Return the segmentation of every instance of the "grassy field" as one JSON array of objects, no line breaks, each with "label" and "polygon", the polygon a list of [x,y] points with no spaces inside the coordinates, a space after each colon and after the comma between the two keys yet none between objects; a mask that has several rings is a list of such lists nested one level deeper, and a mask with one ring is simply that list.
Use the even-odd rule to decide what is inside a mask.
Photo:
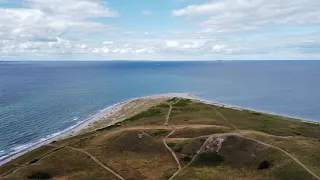
[{"label": "grassy field", "polygon": [[[110,127],[97,126],[89,131],[77,136],[55,142],[32,151],[0,167],[0,180],[43,179],[79,180],[120,179],[155,180],[178,179],[184,180],[188,179],[219,180],[313,180],[320,179],[320,126],[295,119],[246,110],[240,110],[207,104],[198,101],[187,99],[173,98],[165,102],[161,101],[148,102],[153,106],[148,108],[146,100],[135,100],[139,107],[129,107],[123,109],[124,115],[118,114],[124,121]],[[130,115],[129,110],[135,111]],[[168,125],[164,124],[168,119]]]}]

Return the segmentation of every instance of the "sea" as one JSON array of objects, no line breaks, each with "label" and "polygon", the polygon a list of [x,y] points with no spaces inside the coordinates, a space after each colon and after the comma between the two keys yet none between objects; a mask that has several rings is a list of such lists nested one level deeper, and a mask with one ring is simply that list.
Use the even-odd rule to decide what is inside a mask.
[{"label": "sea", "polygon": [[84,62],[53,61],[49,62],[28,62],[24,61],[18,62],[0,62],[0,161],[35,144],[57,135],[77,125],[106,107],[132,98],[167,93],[193,93],[203,99],[268,112],[316,121],[320,121],[320,61],[302,61],[242,61],[182,62],[119,61],[97,62],[90,61]]}]

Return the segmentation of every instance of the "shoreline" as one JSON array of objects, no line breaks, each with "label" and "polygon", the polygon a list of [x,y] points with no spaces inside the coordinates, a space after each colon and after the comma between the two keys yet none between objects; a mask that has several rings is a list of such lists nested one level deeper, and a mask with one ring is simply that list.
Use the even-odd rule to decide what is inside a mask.
[{"label": "shoreline", "polygon": [[286,118],[288,118],[304,122],[312,124],[320,124],[320,121],[308,119],[300,117],[293,116],[276,113],[266,111],[262,110],[255,109],[246,107],[224,103],[209,100],[198,97],[196,97],[192,99],[206,104],[216,105],[217,106],[224,107],[241,111],[247,110],[255,112],[260,113],[267,115],[272,115],[281,117]]},{"label": "shoreline", "polygon": [[[103,118],[109,117],[116,113],[120,110],[126,105],[136,100],[143,99],[161,99],[177,97],[184,98],[191,98],[190,93],[169,93],[165,94],[161,94],[132,98],[128,100],[117,103],[107,107],[101,110],[97,111],[97,113],[87,118],[68,128],[53,134],[47,136],[46,139],[41,141],[41,139],[37,142],[30,144],[31,145],[26,144],[24,148],[16,151],[11,154],[6,155],[2,157],[4,159],[0,159],[0,166],[1,166],[12,160],[13,160],[33,150],[45,145],[49,144],[54,141],[68,138],[74,136],[79,135],[82,131],[90,128],[94,122],[100,121],[102,117]],[[119,122],[115,120],[115,121],[109,123],[106,127],[111,126]]]},{"label": "shoreline", "polygon": [[[81,132],[87,129],[91,128],[94,123],[99,121],[103,118],[110,117],[120,111],[124,106],[129,104],[136,100],[145,99],[145,100],[152,99],[168,99],[176,97],[181,98],[189,99],[193,100],[207,104],[239,110],[241,111],[246,110],[257,112],[269,115],[273,115],[297,120],[307,123],[314,124],[320,124],[318,121],[285,115],[278,114],[270,112],[263,111],[250,108],[242,107],[234,105],[213,101],[206,99],[201,98],[194,93],[168,93],[164,94],[159,94],[155,95],[145,96],[134,98],[114,104],[103,109],[88,118],[78,122],[74,125],[68,128],[56,133],[47,136],[47,139],[42,141],[36,142],[24,148],[6,156],[0,160],[0,166],[8,162],[17,158],[22,155],[40,147],[49,144],[54,141],[64,139],[81,134]],[[111,121],[106,127],[111,126],[122,121],[116,120]]]}]

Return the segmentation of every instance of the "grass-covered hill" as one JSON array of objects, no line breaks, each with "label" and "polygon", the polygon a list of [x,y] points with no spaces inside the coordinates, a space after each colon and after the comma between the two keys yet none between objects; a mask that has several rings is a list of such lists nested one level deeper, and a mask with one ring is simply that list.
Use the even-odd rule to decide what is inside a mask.
[{"label": "grass-covered hill", "polygon": [[208,104],[193,100],[177,98],[173,98],[163,103],[159,104],[116,125],[99,129],[66,139],[54,142],[30,152],[0,167],[1,180],[46,179],[77,180],[115,180],[119,179],[134,180],[163,180],[167,179],[186,180],[194,180],[198,179],[209,180],[320,180],[320,125],[306,122],[295,119],[246,110],[240,110]]}]

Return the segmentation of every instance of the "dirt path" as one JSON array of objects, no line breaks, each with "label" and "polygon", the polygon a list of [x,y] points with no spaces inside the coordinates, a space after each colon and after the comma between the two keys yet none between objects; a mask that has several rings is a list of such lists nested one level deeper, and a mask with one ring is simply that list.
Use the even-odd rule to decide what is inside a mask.
[{"label": "dirt path", "polygon": [[[276,149],[282,152],[292,159],[293,160],[308,172],[315,178],[320,180],[320,177],[313,172],[301,162],[295,157],[289,153],[282,149],[276,146],[268,144],[258,140],[249,138],[247,137],[243,134],[241,134],[241,130],[239,129],[224,117],[220,112],[213,108],[219,116],[220,116],[229,124],[234,128],[237,133],[236,135],[240,137],[245,138],[245,139],[253,141],[263,145],[266,146]],[[203,143],[206,144],[207,142]]]},{"label": "dirt path", "polygon": [[94,162],[97,162],[95,163],[101,166],[101,167],[110,172],[120,179],[123,180],[125,180],[125,178],[124,178],[119,174],[114,171],[108,167],[106,166],[94,156],[89,153],[86,151],[82,149],[75,148],[68,146],[65,147],[82,153],[83,153],[90,157]]},{"label": "dirt path", "polygon": [[[1,177],[5,177],[16,172],[22,168],[27,167],[28,164],[29,166],[30,162],[26,162],[28,163],[25,163],[21,165],[12,171],[10,169],[8,172],[1,174]],[[36,158],[38,161],[42,159],[63,148],[64,147],[58,147],[54,146],[56,149],[53,150],[48,152],[49,153],[46,153],[43,155]]]},{"label": "dirt path", "polygon": [[164,126],[168,126],[169,121],[171,112],[172,110],[172,106],[180,101],[178,99],[177,101],[169,105],[170,106],[169,109],[168,113],[165,120]]},{"label": "dirt path", "polygon": [[238,128],[233,124],[229,121],[228,122],[227,118],[224,117],[219,111],[212,107],[212,108],[216,113],[218,115],[224,119],[234,130],[238,130]]},{"label": "dirt path", "polygon": [[168,179],[171,180],[180,172],[182,168],[181,169],[181,165],[177,156],[176,155],[168,145],[167,146],[166,140],[168,137],[172,135],[175,131],[175,129],[173,129],[171,133],[166,136],[163,140],[163,143],[168,150],[169,150],[176,161],[178,165],[178,170]]},{"label": "dirt path", "polygon": [[[68,146],[66,146],[64,147],[75,151],[77,151],[87,155],[88,156],[97,164],[114,175],[120,179],[123,180],[125,180],[125,178],[124,178],[119,174],[114,171],[110,168],[105,165],[94,156],[92,155],[88,152],[82,149],[80,149]],[[56,147],[60,147],[60,148],[62,147],[51,144],[47,145],[49,146]]]},{"label": "dirt path", "polygon": [[200,136],[203,137],[207,137],[206,141],[205,141],[201,147],[197,152],[196,154],[189,163],[185,166],[183,167],[185,168],[189,166],[190,164],[194,162],[197,157],[202,151],[205,147],[206,145],[212,138],[217,137],[224,137],[228,136],[239,135],[236,133],[223,133],[219,134],[214,134],[207,136]]},{"label": "dirt path", "polygon": [[[174,126],[173,129],[165,138],[164,137],[162,141],[165,146],[171,153],[178,165],[178,170],[168,179],[171,180],[175,177],[175,176],[179,174],[182,169],[181,166],[180,162],[174,151],[167,145],[166,140],[169,137],[173,134],[174,134],[175,130]],[[164,126],[168,126],[169,121],[172,109],[172,105],[173,105],[179,102],[179,100],[177,100],[177,101],[171,104],[170,105],[168,113],[165,120]]]},{"label": "dirt path", "polygon": [[240,137],[242,137],[249,140],[253,141],[266,146],[276,149],[283,152],[284,153],[297,163],[307,171],[313,176],[318,179],[320,180],[320,177],[313,172],[307,167],[302,163],[295,157],[289,153],[282,149],[276,146],[265,143],[258,140],[249,138],[242,136]]}]

